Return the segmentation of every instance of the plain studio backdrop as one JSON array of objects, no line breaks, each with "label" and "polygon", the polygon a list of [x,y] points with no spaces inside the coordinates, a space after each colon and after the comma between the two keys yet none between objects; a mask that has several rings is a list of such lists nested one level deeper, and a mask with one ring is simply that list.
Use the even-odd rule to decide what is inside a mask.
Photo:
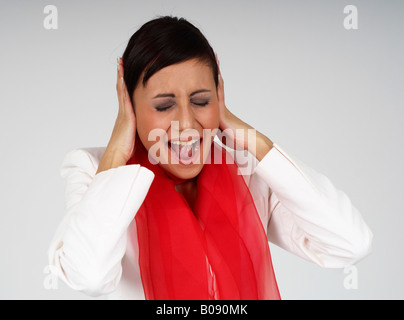
[{"label": "plain studio backdrop", "polygon": [[[75,148],[107,145],[117,115],[116,82],[116,57],[121,56],[130,37],[142,24],[159,15],[183,16],[202,30],[219,56],[225,87],[226,106],[240,118],[262,132],[296,158],[329,177],[336,187],[344,191],[359,210],[374,233],[373,252],[352,269],[324,269],[286,252],[274,245],[270,246],[282,299],[404,299],[403,218],[403,134],[404,2],[400,0],[378,1],[337,0],[217,1],[56,1],[1,1],[0,5],[0,111],[1,148],[0,213],[0,299],[88,299],[84,294],[72,290],[60,281],[52,281],[47,264],[47,250],[53,235],[65,212],[64,195],[65,186],[59,172],[64,155]],[[358,11],[358,29],[346,29],[344,7],[354,4]],[[49,30],[43,24],[49,15],[43,9],[50,4],[58,9],[57,29]]]}]

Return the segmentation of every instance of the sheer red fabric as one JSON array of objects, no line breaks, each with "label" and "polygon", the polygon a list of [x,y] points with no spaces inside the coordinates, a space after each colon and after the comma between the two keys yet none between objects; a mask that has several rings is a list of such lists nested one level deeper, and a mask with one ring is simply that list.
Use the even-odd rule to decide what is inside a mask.
[{"label": "sheer red fabric", "polygon": [[[139,164],[153,171],[155,176],[146,198],[135,216],[139,249],[139,264],[142,282],[146,299],[159,300],[199,300],[218,299],[223,300],[280,299],[279,293],[274,273],[266,234],[245,181],[237,172],[238,166],[234,163],[225,163],[227,150],[213,142],[209,156],[212,161],[205,164],[197,179],[197,197],[193,212],[190,208],[183,195],[176,191],[175,186],[179,181],[171,177],[158,165],[154,165],[149,162],[147,152],[138,138],[135,151],[128,164]],[[223,160],[221,164],[213,163],[214,148],[218,148]]]}]

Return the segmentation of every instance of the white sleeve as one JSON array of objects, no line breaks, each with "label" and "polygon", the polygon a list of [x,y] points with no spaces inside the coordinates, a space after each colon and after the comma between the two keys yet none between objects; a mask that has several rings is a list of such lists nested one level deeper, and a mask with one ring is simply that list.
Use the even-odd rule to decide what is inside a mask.
[{"label": "white sleeve", "polygon": [[112,292],[117,286],[121,278],[122,272],[121,261],[126,251],[127,229],[144,199],[155,175],[146,168],[136,164],[114,168],[95,174],[99,165],[89,150],[97,150],[97,148],[71,150],[65,157],[61,169],[61,175],[66,181],[65,199],[66,203],[66,213],[64,218],[55,234],[48,251],[50,270],[72,288],[91,296],[98,296]]},{"label": "white sleeve", "polygon": [[276,143],[274,146],[256,167],[254,172],[264,180],[272,192],[269,198],[269,220],[267,232],[269,241],[307,260],[314,262],[323,267],[340,268],[354,264],[367,255],[370,251],[373,234],[362,218],[360,212],[354,207],[346,194],[335,188],[328,178],[312,169],[297,159],[292,159]]}]

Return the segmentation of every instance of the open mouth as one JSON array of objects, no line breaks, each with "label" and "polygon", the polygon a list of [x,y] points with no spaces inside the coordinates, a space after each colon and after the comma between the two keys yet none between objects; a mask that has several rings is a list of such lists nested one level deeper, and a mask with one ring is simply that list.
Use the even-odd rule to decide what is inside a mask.
[{"label": "open mouth", "polygon": [[197,159],[199,159],[201,143],[203,139],[199,138],[188,141],[184,141],[174,140],[168,141],[168,146],[174,159],[178,162],[187,165],[191,163],[195,163]]}]

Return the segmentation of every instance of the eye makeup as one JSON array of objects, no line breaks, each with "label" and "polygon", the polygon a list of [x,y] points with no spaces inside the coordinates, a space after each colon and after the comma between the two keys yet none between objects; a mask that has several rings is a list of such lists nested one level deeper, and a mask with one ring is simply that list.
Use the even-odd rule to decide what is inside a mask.
[{"label": "eye makeup", "polygon": [[195,105],[203,107],[209,104],[210,102],[210,100],[208,99],[204,99],[206,100],[194,100],[192,101],[191,99],[191,103],[193,103]]},{"label": "eye makeup", "polygon": [[[152,98],[155,99],[167,98],[165,99],[159,103],[157,103],[154,107],[157,111],[162,112],[167,110],[174,106],[176,103],[175,99],[175,95],[171,93],[161,93]],[[190,103],[196,106],[200,107],[204,107],[210,103],[210,99],[209,95],[204,97],[204,93],[208,93],[212,91],[206,89],[202,89],[200,90],[194,91],[194,92],[190,94]]]},{"label": "eye makeup", "polygon": [[167,110],[177,103],[175,101],[175,99],[162,99],[162,101],[154,104],[154,108],[158,111],[163,111]]},{"label": "eye makeup", "polygon": [[157,111],[162,112],[167,110],[173,106],[174,105],[170,105],[166,106],[156,106],[155,108]]},{"label": "eye makeup", "polygon": [[[175,105],[175,101],[166,101],[164,102],[153,107],[158,111],[161,112],[165,111],[169,109],[173,106]],[[210,102],[210,99],[192,99],[190,102],[194,105],[198,106],[199,107],[203,107],[207,106]]]}]

